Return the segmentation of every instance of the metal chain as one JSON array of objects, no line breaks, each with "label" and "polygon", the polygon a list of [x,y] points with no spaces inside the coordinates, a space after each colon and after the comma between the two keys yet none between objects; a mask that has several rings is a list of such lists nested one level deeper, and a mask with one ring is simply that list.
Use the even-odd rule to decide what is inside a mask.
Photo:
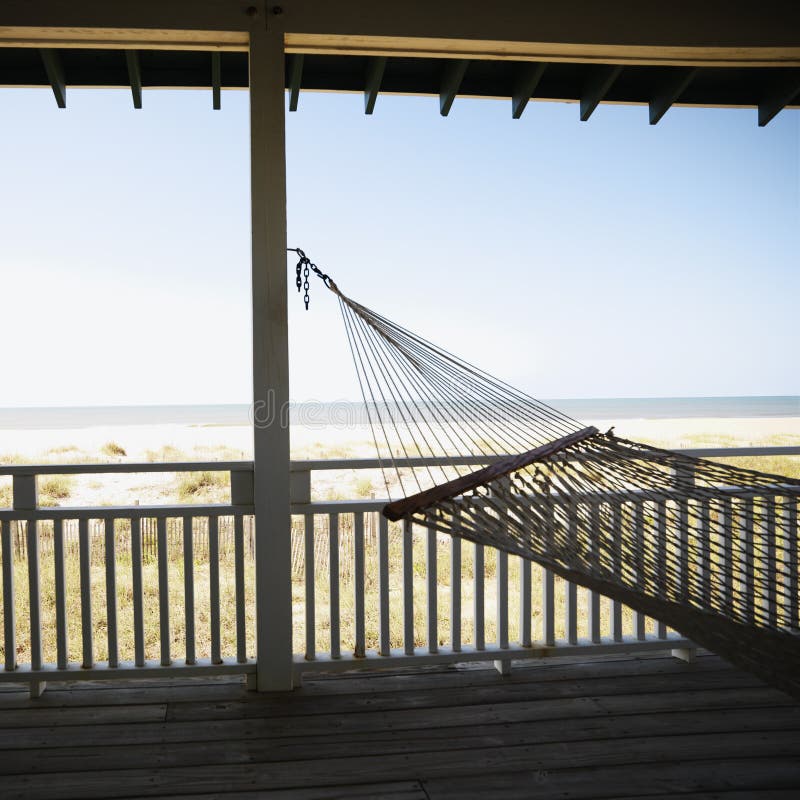
[{"label": "metal chain", "polygon": [[298,248],[287,248],[288,251],[297,253],[299,259],[296,266],[296,286],[299,293],[302,289],[304,293],[303,298],[306,310],[308,310],[310,300],[309,293],[310,285],[309,280],[310,272],[314,272],[322,280],[325,285],[329,287],[331,282],[330,277],[319,269],[306,255],[302,249]]}]

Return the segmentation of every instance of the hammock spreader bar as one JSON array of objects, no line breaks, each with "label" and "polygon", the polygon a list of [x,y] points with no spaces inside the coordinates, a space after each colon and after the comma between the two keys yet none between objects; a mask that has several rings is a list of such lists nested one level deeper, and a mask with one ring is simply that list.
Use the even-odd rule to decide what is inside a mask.
[{"label": "hammock spreader bar", "polygon": [[510,456],[481,469],[406,498],[387,504],[382,510],[383,515],[391,521],[397,521],[411,516],[433,506],[437,503],[462,495],[491,481],[518,471],[536,462],[558,453],[599,433],[597,428],[591,426],[516,456]]}]

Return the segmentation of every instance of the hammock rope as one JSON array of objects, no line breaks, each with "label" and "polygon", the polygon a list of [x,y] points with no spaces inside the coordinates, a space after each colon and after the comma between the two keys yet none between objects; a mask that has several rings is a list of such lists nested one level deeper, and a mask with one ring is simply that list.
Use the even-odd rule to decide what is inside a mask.
[{"label": "hammock rope", "polygon": [[[392,520],[404,520],[532,560],[559,576],[626,605],[658,621],[796,697],[800,697],[800,612],[798,608],[798,504],[800,481],[708,461],[630,441],[585,426],[345,296],[299,249],[298,291],[302,267],[310,267],[337,296],[388,497],[383,514]],[[488,466],[464,465],[465,454]]]}]

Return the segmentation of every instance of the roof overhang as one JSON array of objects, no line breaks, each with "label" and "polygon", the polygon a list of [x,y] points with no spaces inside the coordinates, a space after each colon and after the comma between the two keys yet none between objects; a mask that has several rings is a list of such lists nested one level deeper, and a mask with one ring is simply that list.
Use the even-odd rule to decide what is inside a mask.
[{"label": "roof overhang", "polygon": [[[527,0],[453,0],[392,2],[305,0],[188,0],[120,2],[40,0],[6,0],[0,11],[0,86],[51,86],[62,99],[68,86],[120,86],[210,88],[244,88],[248,85],[247,54],[250,31],[256,26],[274,27],[283,32],[287,55],[287,85],[296,108],[299,90],[365,92],[365,110],[371,114],[378,93],[439,95],[441,113],[447,113],[456,95],[510,98],[515,117],[531,98],[581,102],[584,120],[599,102],[648,103],[653,123],[672,105],[758,107],[762,125],[783,107],[798,102],[800,88],[800,4],[788,0],[730,3],[725,0],[676,0],[668,4],[642,3],[638,0],[531,2]],[[116,51],[136,51],[135,58]]]}]

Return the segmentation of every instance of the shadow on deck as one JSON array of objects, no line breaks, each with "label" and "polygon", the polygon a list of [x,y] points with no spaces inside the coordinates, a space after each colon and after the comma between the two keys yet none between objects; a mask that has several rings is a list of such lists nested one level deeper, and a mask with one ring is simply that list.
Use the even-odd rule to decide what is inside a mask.
[{"label": "shadow on deck", "polygon": [[125,797],[242,798],[391,798],[395,800],[441,800],[445,798],[623,798],[640,797],[745,798],[797,797],[800,784],[800,704],[713,656],[701,656],[691,665],[661,656],[524,664],[505,679],[491,669],[473,666],[315,677],[291,694],[249,694],[240,679],[187,679],[149,683],[52,684],[42,698],[31,701],[23,688],[0,686],[0,794],[4,798],[121,798]]}]

